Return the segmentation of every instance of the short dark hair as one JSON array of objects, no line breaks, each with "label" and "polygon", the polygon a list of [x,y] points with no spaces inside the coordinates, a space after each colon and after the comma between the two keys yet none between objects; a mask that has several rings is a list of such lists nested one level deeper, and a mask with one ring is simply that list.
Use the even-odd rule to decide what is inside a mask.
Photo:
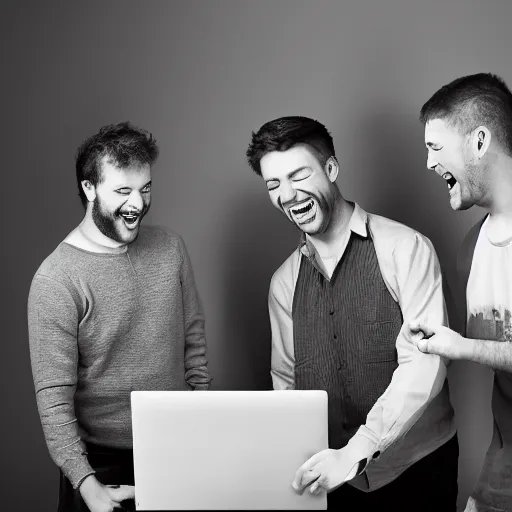
[{"label": "short dark hair", "polygon": [[298,144],[309,145],[323,166],[330,157],[335,155],[333,140],[330,134],[324,125],[317,121],[306,117],[298,116],[290,116],[276,119],[265,123],[256,133],[252,131],[252,138],[246,154],[250,166],[254,172],[261,176],[261,169],[260,162],[264,155],[273,151],[285,151]]},{"label": "short dark hair", "polygon": [[85,208],[87,199],[80,182],[87,180],[94,185],[100,184],[102,179],[101,164],[102,158],[107,157],[115,165],[120,168],[131,166],[141,166],[147,164],[152,165],[158,157],[159,151],[156,139],[148,132],[135,126],[129,122],[120,122],[120,123],[103,126],[98,133],[86,139],[79,147],[76,154],[76,175],[80,198]]},{"label": "short dark hair", "polygon": [[464,134],[469,133],[480,125],[487,126],[507,153],[512,156],[512,94],[503,79],[496,75],[489,73],[479,73],[458,78],[438,90],[423,106],[420,113],[420,121],[424,124],[434,119],[440,119]]}]

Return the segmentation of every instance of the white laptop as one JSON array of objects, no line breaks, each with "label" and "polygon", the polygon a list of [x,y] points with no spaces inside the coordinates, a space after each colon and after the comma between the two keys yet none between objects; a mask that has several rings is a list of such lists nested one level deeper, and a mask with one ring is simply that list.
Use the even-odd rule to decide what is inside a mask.
[{"label": "white laptop", "polygon": [[131,393],[136,505],[136,510],[300,510],[325,510],[327,506],[326,494],[312,496],[308,491],[299,496],[291,486],[296,471],[310,456],[328,447],[327,418],[327,393],[323,391],[135,391]]}]

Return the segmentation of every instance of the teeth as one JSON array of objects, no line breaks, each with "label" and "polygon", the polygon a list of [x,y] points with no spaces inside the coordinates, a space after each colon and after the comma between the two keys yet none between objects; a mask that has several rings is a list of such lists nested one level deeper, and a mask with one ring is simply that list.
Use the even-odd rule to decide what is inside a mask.
[{"label": "teeth", "polygon": [[297,208],[291,210],[294,215],[301,215],[305,213],[310,210],[313,206],[313,200],[309,200],[307,203]]},{"label": "teeth", "polygon": [[137,220],[138,219],[138,215],[121,214],[121,215],[125,221],[129,224],[134,224]]},{"label": "teeth", "polygon": [[448,187],[449,191],[450,190],[454,187],[457,182],[457,180],[448,172],[447,172],[442,175],[442,178],[446,180]]}]

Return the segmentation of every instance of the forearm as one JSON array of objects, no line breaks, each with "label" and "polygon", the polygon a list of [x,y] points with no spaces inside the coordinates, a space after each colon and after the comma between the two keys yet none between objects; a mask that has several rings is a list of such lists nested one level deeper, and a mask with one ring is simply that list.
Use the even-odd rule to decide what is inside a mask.
[{"label": "forearm", "polygon": [[66,386],[53,386],[38,390],[36,395],[40,418],[47,446],[52,459],[70,481],[74,488],[78,488],[81,483],[86,477],[94,472],[87,459],[83,443],[79,435],[77,421],[74,413],[73,396],[73,388]]},{"label": "forearm", "polygon": [[185,361],[185,379],[188,385],[193,389],[208,389],[212,379],[209,374],[207,356],[207,348],[204,333],[200,334],[188,334],[186,338]]},{"label": "forearm", "polygon": [[204,318],[199,308],[196,309],[194,314],[191,314],[192,308],[189,308],[189,312],[186,323],[185,342],[185,380],[192,389],[203,390],[208,389],[211,381],[208,369],[207,350],[207,346],[204,327]]},{"label": "forearm", "polygon": [[512,343],[489,340],[480,340],[467,338],[463,338],[463,342],[459,351],[459,356],[457,359],[469,360],[481,364],[489,366],[496,370],[500,370],[512,373]]}]

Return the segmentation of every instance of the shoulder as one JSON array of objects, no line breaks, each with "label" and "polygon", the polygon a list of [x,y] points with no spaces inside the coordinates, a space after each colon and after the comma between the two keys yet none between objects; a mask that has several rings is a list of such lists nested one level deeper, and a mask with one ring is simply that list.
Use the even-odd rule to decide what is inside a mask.
[{"label": "shoulder", "polygon": [[368,214],[369,225],[375,244],[380,245],[383,252],[393,256],[399,253],[412,253],[417,250],[419,250],[436,253],[431,240],[418,231],[402,223],[379,215]]},{"label": "shoulder", "polygon": [[76,255],[71,247],[61,242],[52,253],[45,258],[38,268],[33,277],[30,288],[29,297],[39,296],[43,295],[47,297],[64,294],[74,296],[76,295],[73,280],[76,273],[75,269],[77,264]]},{"label": "shoulder", "polygon": [[275,295],[276,293],[280,295],[284,293],[288,295],[293,293],[294,288],[298,273],[301,255],[299,248],[297,248],[286,259],[273,274],[270,284],[270,293]]},{"label": "shoulder", "polygon": [[76,260],[76,254],[74,254],[73,248],[64,243],[60,243],[51,254],[44,259],[35,273],[34,278],[39,278],[41,277],[58,281],[66,280],[75,264]]}]

